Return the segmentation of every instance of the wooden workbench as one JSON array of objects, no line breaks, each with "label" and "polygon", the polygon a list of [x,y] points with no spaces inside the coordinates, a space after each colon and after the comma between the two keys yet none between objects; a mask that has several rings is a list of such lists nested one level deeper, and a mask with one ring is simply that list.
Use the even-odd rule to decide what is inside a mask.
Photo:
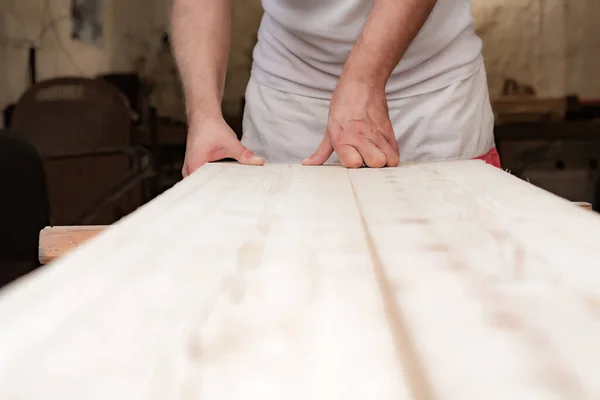
[{"label": "wooden workbench", "polygon": [[404,166],[384,170],[288,166],[245,167],[233,164],[211,164],[63,258],[0,292],[0,399],[46,400],[249,399],[458,399],[462,400],[503,399],[600,399],[600,217],[477,160]]}]

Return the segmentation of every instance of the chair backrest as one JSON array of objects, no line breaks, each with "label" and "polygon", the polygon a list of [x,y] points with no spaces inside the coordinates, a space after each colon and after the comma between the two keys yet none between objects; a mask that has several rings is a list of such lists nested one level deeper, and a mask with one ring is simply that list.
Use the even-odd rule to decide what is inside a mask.
[{"label": "chair backrest", "polygon": [[79,78],[57,78],[38,83],[29,88],[16,104],[13,117],[13,129],[26,137],[43,157],[65,156],[111,148],[122,148],[130,145],[131,115],[125,98],[114,86],[99,79]]}]

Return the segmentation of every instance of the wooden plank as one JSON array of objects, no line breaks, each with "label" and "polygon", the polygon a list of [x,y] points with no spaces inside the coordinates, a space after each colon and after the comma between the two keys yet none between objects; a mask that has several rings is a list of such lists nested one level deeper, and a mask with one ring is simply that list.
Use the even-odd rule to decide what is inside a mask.
[{"label": "wooden plank", "polygon": [[56,259],[65,255],[105,230],[107,226],[59,226],[57,227],[47,227],[40,232],[39,243],[39,259],[42,264],[48,264]]},{"label": "wooden plank", "polygon": [[593,206],[591,203],[587,202],[577,202],[573,203],[580,207],[590,211],[593,211]]},{"label": "wooden plank", "polygon": [[48,399],[146,399],[151,398],[260,399],[452,399],[513,398],[526,399],[600,399],[600,253],[600,217],[477,160],[417,165],[381,170],[273,165],[257,168],[212,163],[68,255],[0,293],[0,398]]},{"label": "wooden plank", "polygon": [[[59,227],[46,227],[40,233],[40,241],[39,245],[40,263],[47,264],[59,258],[64,256],[92,238],[106,230],[108,226],[61,226]],[[587,202],[574,202],[573,204],[588,210],[593,210],[592,204]]]},{"label": "wooden plank", "polygon": [[402,367],[394,354],[392,340],[367,252],[356,203],[352,202],[352,189],[345,170],[338,168],[315,168],[285,167],[245,168],[234,165],[209,165],[170,191],[60,261],[5,293],[0,305],[0,398],[15,396],[30,398],[92,399],[205,398],[317,398],[324,395],[331,398],[375,395],[380,398],[406,398],[408,389],[404,384]]},{"label": "wooden plank", "polygon": [[362,170],[351,172],[365,223],[379,261],[385,286],[395,301],[391,302],[413,339],[413,346],[418,348],[432,386],[443,398],[588,399],[599,398],[600,338],[600,222],[596,216],[498,170],[480,168],[465,163],[449,166],[407,167],[389,171]]}]

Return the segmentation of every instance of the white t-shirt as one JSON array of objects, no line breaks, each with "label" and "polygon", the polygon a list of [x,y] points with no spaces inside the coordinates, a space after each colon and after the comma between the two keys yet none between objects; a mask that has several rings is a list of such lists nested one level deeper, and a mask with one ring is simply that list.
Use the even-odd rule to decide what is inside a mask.
[{"label": "white t-shirt", "polygon": [[[259,31],[259,40],[254,50],[253,77],[256,81],[277,90],[319,98],[331,98],[344,64],[373,6],[373,0],[263,0],[264,15]],[[481,40],[476,36],[469,0],[438,0],[429,18],[390,77],[386,90],[389,98],[401,98],[434,91],[471,76],[478,70],[481,62]]]}]

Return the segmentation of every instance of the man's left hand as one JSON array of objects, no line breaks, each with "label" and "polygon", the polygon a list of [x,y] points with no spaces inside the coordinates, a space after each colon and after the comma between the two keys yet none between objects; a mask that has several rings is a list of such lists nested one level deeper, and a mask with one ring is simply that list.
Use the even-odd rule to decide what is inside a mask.
[{"label": "man's left hand", "polygon": [[303,161],[303,165],[322,165],[327,161],[334,151],[338,154],[341,164],[347,168],[359,168],[364,164],[370,168],[394,167],[399,165],[399,150],[389,116],[386,96],[384,90],[372,87],[361,82],[340,82],[334,93],[331,102],[327,130],[319,147],[313,155]]}]

